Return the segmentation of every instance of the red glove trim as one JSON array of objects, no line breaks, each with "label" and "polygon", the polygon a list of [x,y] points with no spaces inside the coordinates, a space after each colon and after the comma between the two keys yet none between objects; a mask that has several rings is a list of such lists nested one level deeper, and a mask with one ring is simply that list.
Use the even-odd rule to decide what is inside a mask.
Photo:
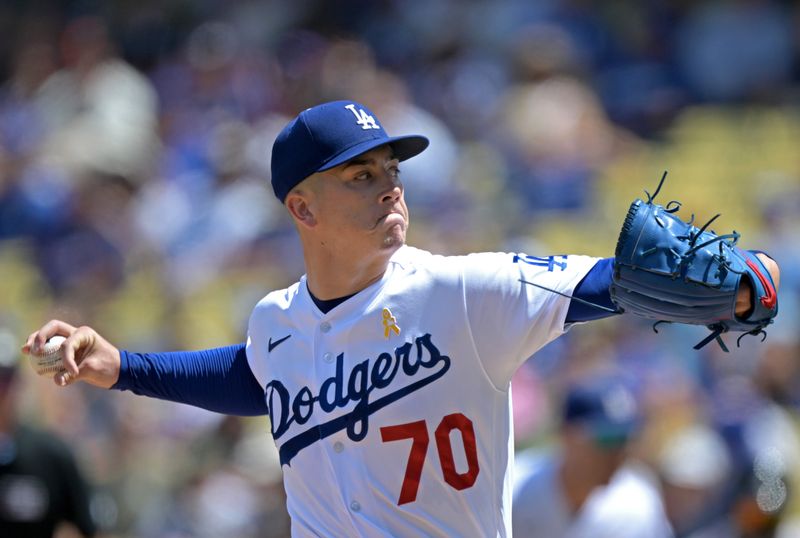
[{"label": "red glove trim", "polygon": [[756,264],[747,258],[746,263],[755,273],[760,282],[764,287],[766,292],[765,296],[760,297],[760,301],[763,306],[771,310],[775,307],[777,300],[777,296],[774,287],[769,279],[763,275]]}]

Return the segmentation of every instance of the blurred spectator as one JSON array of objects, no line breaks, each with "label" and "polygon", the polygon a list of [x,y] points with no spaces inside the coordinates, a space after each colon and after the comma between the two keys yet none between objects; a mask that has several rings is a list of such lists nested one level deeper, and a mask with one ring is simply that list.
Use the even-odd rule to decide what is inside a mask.
[{"label": "blurred spectator", "polygon": [[256,167],[247,157],[247,141],[253,136],[251,127],[239,121],[227,121],[216,124],[211,133],[207,133],[211,167],[208,171],[211,191],[199,192],[176,181],[152,181],[144,188],[132,205],[133,221],[140,239],[165,261],[165,279],[175,292],[180,295],[191,293],[216,278],[231,260],[242,253],[266,231],[277,228],[281,208],[262,178],[255,175]]},{"label": "blurred spectator", "polygon": [[47,114],[38,106],[37,99],[43,84],[57,69],[55,46],[51,37],[33,34],[20,40],[12,55],[10,76],[0,89],[0,238],[34,236],[43,235],[68,220],[62,214],[69,202],[71,193],[70,181],[62,171],[39,162],[39,156],[47,134]]},{"label": "blurred spectator", "polygon": [[516,483],[513,498],[513,531],[515,536],[545,536],[554,538],[605,537],[655,538],[672,536],[656,489],[644,466],[632,463],[625,465],[628,445],[640,426],[641,417],[635,396],[623,380],[605,375],[581,381],[568,387],[561,411],[562,423],[559,430],[557,449],[545,454],[526,453],[519,457],[515,467]]},{"label": "blurred spectator", "polygon": [[[716,422],[733,455],[734,469],[730,474],[727,496],[718,508],[718,518],[727,521],[731,533],[748,538],[772,538],[786,528],[783,520],[797,501],[797,469],[792,462],[800,461],[800,440],[793,416],[777,403],[782,394],[767,390],[760,392],[756,390],[758,379],[730,376],[722,382],[715,399]],[[779,355],[786,350],[772,344],[765,357]]]},{"label": "blurred spectator", "polygon": [[49,77],[43,84],[37,95],[38,105],[45,120],[48,134],[41,159],[65,168],[79,178],[89,171],[122,176],[137,184],[151,173],[155,154],[158,148],[157,127],[157,98],[152,86],[145,77],[117,56],[103,19],[94,16],[75,19],[68,24],[61,37],[60,51],[65,66]]},{"label": "blurred spectator", "polygon": [[134,191],[132,185],[121,176],[94,174],[85,178],[77,188],[69,206],[63,210],[68,219],[62,224],[40,235],[36,244],[36,258],[53,294],[61,300],[83,310],[92,307],[91,297],[96,293],[109,294],[117,290],[124,280],[124,252],[131,250],[130,224],[126,214]]},{"label": "blurred spectator", "polygon": [[538,25],[526,29],[518,39],[515,50],[518,82],[505,93],[505,105],[502,116],[501,132],[504,136],[511,165],[511,185],[527,201],[528,208],[554,210],[579,210],[584,208],[592,197],[593,181],[596,172],[610,157],[615,145],[616,129],[609,121],[595,92],[579,78],[575,47],[569,35],[558,27]]},{"label": "blurred spectator", "polygon": [[723,498],[724,488],[728,485],[728,478],[733,469],[729,450],[721,436],[709,426],[700,423],[683,426],[670,436],[656,458],[657,473],[659,477],[667,516],[677,535],[695,538],[719,538],[735,536],[728,520],[719,517],[719,513],[716,509]]},{"label": "blurred spectator", "polygon": [[77,464],[69,446],[53,434],[18,421],[16,406],[19,395],[16,339],[7,328],[0,327],[0,537],[51,538],[57,532],[70,532],[63,527],[69,527],[82,536],[89,537],[95,535],[95,526],[90,513],[90,489]]}]

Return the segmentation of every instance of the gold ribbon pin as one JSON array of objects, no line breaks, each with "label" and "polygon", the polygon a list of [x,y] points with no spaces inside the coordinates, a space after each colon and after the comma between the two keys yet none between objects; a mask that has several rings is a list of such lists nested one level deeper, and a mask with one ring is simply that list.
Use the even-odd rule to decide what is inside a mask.
[{"label": "gold ribbon pin", "polygon": [[387,340],[390,336],[391,331],[394,331],[398,336],[400,333],[400,329],[396,322],[396,319],[388,308],[383,308],[382,313],[383,320],[382,321],[384,328],[384,335]]}]

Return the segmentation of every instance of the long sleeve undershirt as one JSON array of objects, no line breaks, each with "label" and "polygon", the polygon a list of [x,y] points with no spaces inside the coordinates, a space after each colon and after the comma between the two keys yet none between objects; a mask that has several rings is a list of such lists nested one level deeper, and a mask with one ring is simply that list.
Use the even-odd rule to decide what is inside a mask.
[{"label": "long sleeve undershirt", "polygon": [[247,362],[245,347],[244,343],[236,345],[199,351],[184,351],[160,353],[138,353],[122,350],[119,380],[112,388],[119,390],[129,390],[137,394],[188,404],[221,413],[244,416],[266,415],[267,411],[264,391],[253,374]]},{"label": "long sleeve undershirt", "polygon": [[[252,372],[246,358],[245,343],[236,345],[197,351],[184,351],[153,353],[138,353],[122,350],[119,380],[111,389],[129,390],[137,394],[196,406],[219,413],[244,416],[266,415],[267,411],[264,391]],[[576,287],[573,296],[614,309],[609,292],[613,267],[613,258],[599,260]],[[576,301],[571,301],[566,318],[566,323],[586,321],[607,317],[612,314]]]},{"label": "long sleeve undershirt", "polygon": [[[573,296],[581,299],[611,309],[617,309],[611,300],[610,289],[612,281],[614,258],[605,258],[598,261],[575,288]],[[566,323],[583,322],[599,319],[615,315],[606,311],[591,306],[581,302],[572,300],[566,316]]]}]

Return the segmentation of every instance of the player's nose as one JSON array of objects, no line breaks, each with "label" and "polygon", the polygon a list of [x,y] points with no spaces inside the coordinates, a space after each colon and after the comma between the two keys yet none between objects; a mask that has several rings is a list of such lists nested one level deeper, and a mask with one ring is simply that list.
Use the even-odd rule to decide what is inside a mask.
[{"label": "player's nose", "polygon": [[398,200],[401,196],[403,192],[403,185],[401,180],[397,177],[387,173],[385,176],[385,188],[381,191],[380,200],[383,203],[393,202]]}]

